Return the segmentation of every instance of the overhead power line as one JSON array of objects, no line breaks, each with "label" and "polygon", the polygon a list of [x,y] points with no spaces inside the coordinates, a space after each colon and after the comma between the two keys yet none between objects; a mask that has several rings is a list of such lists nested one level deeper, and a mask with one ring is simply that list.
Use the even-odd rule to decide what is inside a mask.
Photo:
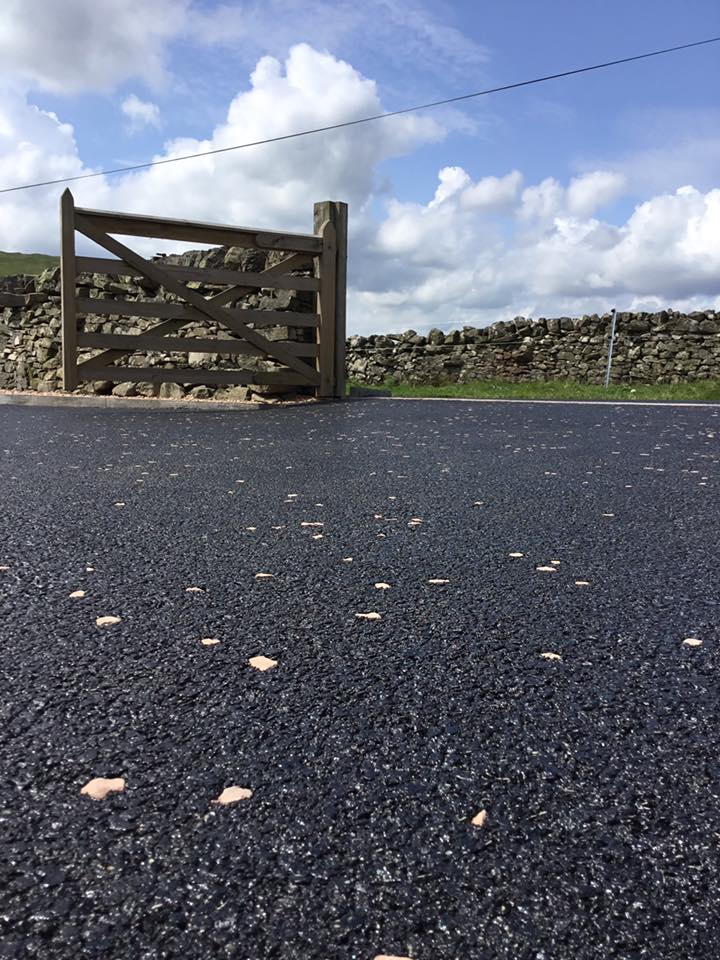
[{"label": "overhead power line", "polygon": [[264,139],[173,157],[68,177],[47,180],[0,189],[0,194],[84,180],[102,176],[131,172],[137,170],[271,144],[390,118],[418,111],[461,102],[501,92],[538,84],[557,79],[582,74],[636,61],[652,58],[683,50],[720,42],[720,36],[675,46],[531,79],[499,86],[401,109]]}]

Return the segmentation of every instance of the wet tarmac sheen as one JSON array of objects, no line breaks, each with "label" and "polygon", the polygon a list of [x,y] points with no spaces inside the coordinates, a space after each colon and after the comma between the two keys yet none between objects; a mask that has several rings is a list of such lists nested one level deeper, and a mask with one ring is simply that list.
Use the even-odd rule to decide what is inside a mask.
[{"label": "wet tarmac sheen", "polygon": [[720,412],[719,408],[368,402],[229,413],[0,407],[0,957],[369,960],[381,955],[427,960],[691,960],[720,957]]}]

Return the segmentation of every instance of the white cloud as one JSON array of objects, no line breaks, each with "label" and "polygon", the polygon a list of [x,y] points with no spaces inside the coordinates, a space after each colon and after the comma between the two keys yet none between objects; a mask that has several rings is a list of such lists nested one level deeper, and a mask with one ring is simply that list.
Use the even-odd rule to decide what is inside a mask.
[{"label": "white cloud", "polygon": [[129,126],[131,131],[136,131],[148,126],[160,127],[160,111],[158,106],[152,102],[144,101],[139,98],[134,94],[129,94],[121,104],[121,111],[129,120]]},{"label": "white cloud", "polygon": [[[356,210],[368,202],[375,189],[376,167],[386,158],[407,153],[421,143],[440,139],[445,132],[433,119],[409,115],[382,123],[370,124],[156,168],[123,178],[113,190],[114,204],[124,208],[160,214],[306,230],[311,223],[313,201],[331,198],[347,200]],[[162,157],[180,156],[277,136],[383,112],[375,83],[359,74],[350,64],[302,44],[293,47],[284,63],[267,55],[260,60],[250,78],[250,89],[238,94],[230,103],[225,120],[204,140],[181,137],[167,144]]]},{"label": "white cloud", "polygon": [[658,196],[638,206],[623,230],[620,241],[609,253],[607,270],[627,290],[642,296],[651,296],[662,290],[675,299],[698,294],[717,295],[720,291],[720,189],[711,190],[704,194],[691,186],[683,186],[673,194]]},{"label": "white cloud", "polygon": [[[378,255],[372,282],[363,277],[353,295],[355,317],[369,317],[365,330],[390,331],[404,328],[411,317],[416,329],[484,324],[517,315],[576,315],[612,307],[637,308],[720,306],[720,188],[704,192],[688,186],[639,204],[624,224],[618,226],[591,215],[619,195],[624,181],[615,174],[599,171],[571,180],[567,187],[552,178],[526,188],[518,198],[519,174],[473,182],[460,167],[441,170],[438,189],[428,205],[389,202],[374,245]],[[514,219],[492,209],[492,196],[506,193],[513,200]],[[489,202],[477,209],[465,199],[479,194]]]},{"label": "white cloud", "polygon": [[538,221],[550,224],[562,209],[564,204],[564,190],[555,178],[547,178],[540,183],[526,188],[523,192],[521,205],[518,211],[518,216],[522,219],[530,221]]},{"label": "white cloud", "polygon": [[[302,230],[311,228],[313,201],[331,198],[349,201],[357,215],[374,194],[377,168],[384,159],[412,151],[418,144],[442,138],[444,129],[432,118],[408,115],[385,122],[334,131],[256,148],[155,167],[108,182],[104,177],[70,185],[79,204],[186,218]],[[285,62],[263,56],[250,77],[250,88],[238,94],[229,105],[226,117],[205,139],[175,138],[156,159],[164,159],[220,148],[383,112],[376,85],[347,63],[303,44],[293,47]],[[0,109],[0,130],[9,124],[14,134],[0,140],[0,186],[86,173],[78,153],[70,126],[28,104],[26,99],[16,95]],[[0,250],[24,245],[56,248],[56,203],[62,187],[0,196]],[[142,246],[146,250],[161,245],[148,242]]]},{"label": "white cloud", "polygon": [[523,180],[522,174],[516,170],[500,178],[492,176],[485,177],[464,191],[462,197],[462,206],[468,208],[490,210],[501,210],[512,206],[515,201]]},{"label": "white cloud", "polygon": [[568,210],[573,215],[579,217],[589,217],[598,209],[612,202],[621,196],[625,185],[625,177],[620,173],[602,170],[598,170],[572,179],[567,189],[566,197]]},{"label": "white cloud", "polygon": [[438,206],[462,190],[471,183],[471,179],[463,168],[455,166],[442,168],[439,172],[438,176],[439,182],[434,198],[429,205],[429,209]]},{"label": "white cloud", "polygon": [[[78,155],[72,126],[59,120],[54,113],[37,108],[16,92],[5,90],[0,98],[0,188],[50,179],[75,176],[88,172]],[[0,250],[56,250],[59,243],[57,203],[61,188],[42,188],[0,195]],[[98,191],[90,183],[103,187],[101,182],[89,180],[86,195],[89,201]]]},{"label": "white cloud", "polygon": [[49,0],[4,0],[0,22],[0,74],[31,87],[59,93],[75,93],[87,90],[110,90],[127,78],[138,77],[153,85],[160,83],[165,74],[165,44],[182,30],[190,0]]},{"label": "white cloud", "polygon": [[[392,200],[388,204],[387,215],[378,228],[375,244],[378,255],[389,257],[400,275],[404,274],[415,283],[425,284],[417,296],[427,300],[429,287],[436,290],[438,284],[426,274],[440,268],[446,278],[448,269],[455,271],[463,259],[463,251],[473,251],[479,244],[486,247],[497,242],[498,217],[512,205],[522,181],[522,175],[516,170],[501,178],[490,176],[474,182],[462,167],[445,167],[438,173],[439,183],[434,196],[428,205]],[[371,274],[377,275],[377,266],[370,264],[365,281],[372,286]],[[424,279],[420,275],[420,267],[424,273]]]},{"label": "white cloud", "polygon": [[540,183],[529,187],[523,193],[521,206],[517,214],[521,219],[531,221],[541,221],[549,225],[553,223],[557,216],[566,215],[582,218],[590,217],[599,209],[617,199],[621,196],[626,185],[625,177],[620,173],[604,170],[596,170],[573,178],[565,189],[555,178],[547,178]]},{"label": "white cloud", "polygon": [[[689,186],[658,193],[638,205],[622,224],[603,219],[603,210],[629,189],[621,174],[600,168],[562,183],[554,177],[526,185],[519,170],[475,180],[460,166],[444,166],[424,203],[402,202],[391,197],[378,217],[378,167],[386,158],[407,153],[444,135],[444,129],[428,117],[411,115],[276,144],[152,168],[109,181],[102,177],[72,185],[79,205],[303,231],[310,228],[313,200],[346,199],[351,208],[349,329],[362,332],[485,324],[505,316],[578,314],[611,308],[720,305],[720,188],[702,190]],[[383,112],[376,85],[345,62],[302,43],[291,50],[284,63],[270,56],[259,59],[247,88],[233,97],[224,120],[203,139],[175,138],[158,155],[158,160]],[[0,103],[0,186],[88,172],[76,149],[72,127],[9,90]],[[62,187],[0,195],[0,249],[57,249],[57,200]],[[138,248],[151,253],[162,245],[138,240]]]}]

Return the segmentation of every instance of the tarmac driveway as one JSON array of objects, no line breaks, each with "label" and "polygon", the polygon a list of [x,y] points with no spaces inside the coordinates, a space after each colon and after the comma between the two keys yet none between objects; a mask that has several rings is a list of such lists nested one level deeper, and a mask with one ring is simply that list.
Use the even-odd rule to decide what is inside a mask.
[{"label": "tarmac driveway", "polygon": [[[0,407],[0,794],[0,917],[4,957],[368,960],[383,954],[423,960],[545,960],[720,957],[720,687],[719,678],[720,408],[377,401],[250,412],[96,410]],[[97,801],[80,790],[97,777],[123,786]]]}]

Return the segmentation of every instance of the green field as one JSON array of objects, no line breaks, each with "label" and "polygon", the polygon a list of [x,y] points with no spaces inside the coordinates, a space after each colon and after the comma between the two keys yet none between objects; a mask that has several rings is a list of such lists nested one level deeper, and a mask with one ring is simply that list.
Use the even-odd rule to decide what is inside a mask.
[{"label": "green field", "polygon": [[[456,383],[434,386],[388,383],[376,389],[389,390],[394,397],[489,399],[603,400],[672,401],[720,401],[720,380],[704,380],[692,383],[662,384],[612,385],[607,389],[599,385],[591,385],[569,381],[557,381],[522,383],[507,383],[499,381],[478,381],[460,384]],[[350,386],[367,386],[359,383],[351,383]]]},{"label": "green field", "polygon": [[31,274],[38,275],[48,268],[59,265],[59,257],[42,254],[30,254],[0,251],[0,276],[10,276],[22,274]]}]

